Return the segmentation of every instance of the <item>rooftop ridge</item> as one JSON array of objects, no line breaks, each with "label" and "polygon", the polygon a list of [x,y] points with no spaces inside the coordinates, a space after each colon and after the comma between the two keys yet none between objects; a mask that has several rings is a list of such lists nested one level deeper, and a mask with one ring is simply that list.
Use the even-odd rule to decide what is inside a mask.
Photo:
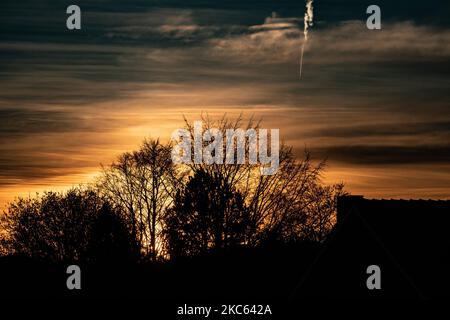
[{"label": "rooftop ridge", "polygon": [[344,198],[351,199],[351,198],[368,201],[393,201],[414,202],[449,202],[450,204],[450,199],[425,199],[419,198],[421,199],[417,199],[391,198],[390,199],[384,198],[366,198],[362,195],[343,195],[345,196],[340,196],[340,198]]}]

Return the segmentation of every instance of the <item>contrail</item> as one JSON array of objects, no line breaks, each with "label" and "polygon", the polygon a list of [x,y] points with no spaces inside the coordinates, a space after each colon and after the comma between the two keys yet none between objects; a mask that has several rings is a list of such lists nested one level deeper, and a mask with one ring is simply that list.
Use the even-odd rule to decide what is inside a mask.
[{"label": "contrail", "polygon": [[303,60],[304,48],[306,43],[308,39],[308,34],[309,28],[313,26],[313,20],[314,14],[313,9],[313,0],[307,0],[306,3],[306,10],[304,18],[304,40],[302,44],[300,60],[299,80],[300,78],[301,80],[302,72]]}]

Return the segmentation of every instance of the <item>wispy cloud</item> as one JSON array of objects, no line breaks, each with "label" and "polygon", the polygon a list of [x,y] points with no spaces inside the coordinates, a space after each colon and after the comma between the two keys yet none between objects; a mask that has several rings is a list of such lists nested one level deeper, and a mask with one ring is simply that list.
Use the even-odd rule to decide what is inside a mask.
[{"label": "wispy cloud", "polygon": [[[363,21],[346,21],[333,26],[315,30],[314,38],[310,39],[311,44],[305,49],[311,52],[310,63],[331,64],[350,62],[369,62],[391,60],[397,60],[429,58],[447,58],[450,54],[450,31],[446,29],[436,28],[416,25],[409,21],[397,23],[385,23],[381,32],[368,32]],[[291,23],[275,23],[269,20],[264,25],[251,27],[248,33],[221,39],[212,39],[211,43],[215,50],[224,56],[255,63],[277,63],[293,61],[298,55],[298,49],[303,40],[301,38],[301,31],[297,24]]]}]

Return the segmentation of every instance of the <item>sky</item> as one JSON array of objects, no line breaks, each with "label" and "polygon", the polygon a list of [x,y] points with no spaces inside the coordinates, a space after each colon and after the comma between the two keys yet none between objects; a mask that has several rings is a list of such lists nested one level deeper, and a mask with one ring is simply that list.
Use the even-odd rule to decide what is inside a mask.
[{"label": "sky", "polygon": [[[280,137],[301,155],[306,146],[316,159],[328,158],[328,167],[323,180],[328,183],[344,182],[349,192],[372,198],[450,198],[450,2],[442,0],[414,1],[314,0],[314,23],[305,46],[302,80],[298,75],[300,50],[303,43],[304,1],[272,0],[178,0],[18,1],[2,0],[0,6],[0,208],[16,196],[28,196],[44,190],[60,190],[94,179],[102,163],[106,165],[122,152],[136,149],[145,137],[169,139],[172,131],[182,126],[183,116],[198,121],[202,112],[214,116],[243,114],[263,119],[262,128],[280,128]],[[371,3],[381,7],[382,30],[368,30],[366,9]],[[81,7],[81,30],[68,30],[66,9],[71,3]]]}]

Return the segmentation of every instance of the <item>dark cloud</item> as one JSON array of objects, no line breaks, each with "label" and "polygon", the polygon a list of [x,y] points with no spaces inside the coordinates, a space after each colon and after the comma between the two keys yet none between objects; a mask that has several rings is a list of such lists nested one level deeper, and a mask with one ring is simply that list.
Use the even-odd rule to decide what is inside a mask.
[{"label": "dark cloud", "polygon": [[[2,149],[0,155],[0,187],[10,185],[15,185],[23,183],[32,183],[38,182],[43,183],[46,179],[58,177],[63,177],[72,174],[78,174],[83,173],[86,167],[92,166],[93,162],[72,160],[68,157],[43,156],[36,152],[18,152],[14,149]],[[10,164],[14,160],[14,165]],[[94,163],[98,166],[98,161]]]},{"label": "dark cloud", "polygon": [[437,136],[444,135],[449,136],[450,132],[450,121],[435,121],[437,122],[415,123],[404,123],[382,124],[361,125],[343,126],[339,127],[329,126],[324,127],[318,130],[313,130],[309,132],[310,136],[315,137],[326,137],[349,138],[379,137],[382,139],[383,137],[412,136],[432,135]]},{"label": "dark cloud", "polygon": [[86,130],[89,126],[79,118],[78,119],[74,118],[72,114],[68,112],[35,110],[17,109],[10,108],[12,109],[0,109],[0,133],[3,137],[10,136],[14,136],[31,134],[63,132],[67,132],[73,130]]},{"label": "dark cloud", "polygon": [[104,132],[115,128],[117,124],[107,118],[93,118],[87,115],[75,111],[61,110],[35,110],[15,108],[0,109],[0,135],[4,138],[14,138],[23,137],[36,134],[45,134],[79,132],[89,133]]},{"label": "dark cloud", "polygon": [[335,161],[350,164],[377,165],[384,165],[427,164],[446,164],[450,162],[450,145],[407,146],[402,145],[396,146],[388,146],[382,145],[370,146],[366,145],[350,146],[335,146],[323,148],[313,148],[313,153],[320,157],[325,157],[331,161]]}]

